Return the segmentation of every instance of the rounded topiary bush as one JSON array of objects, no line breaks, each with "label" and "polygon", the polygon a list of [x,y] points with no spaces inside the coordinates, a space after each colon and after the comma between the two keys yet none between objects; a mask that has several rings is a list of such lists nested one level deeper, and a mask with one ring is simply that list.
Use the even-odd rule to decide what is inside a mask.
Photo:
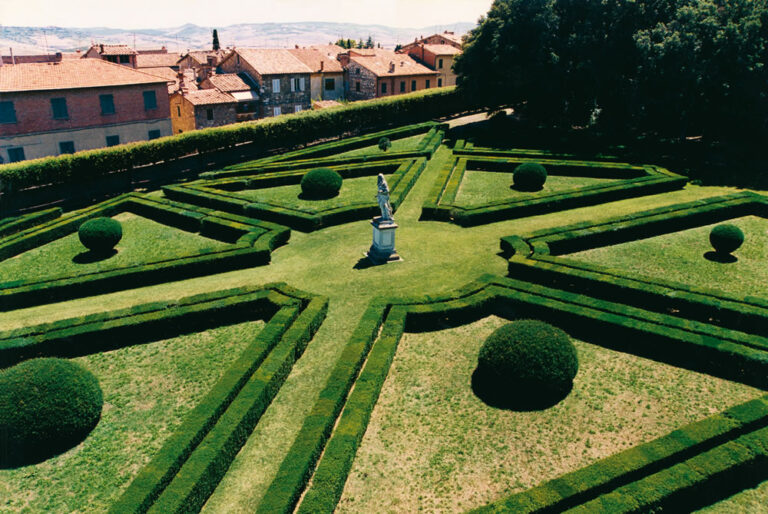
[{"label": "rounded topiary bush", "polygon": [[721,224],[714,227],[709,234],[710,242],[715,251],[720,254],[729,254],[739,248],[744,243],[744,234],[739,228],[731,224]]},{"label": "rounded topiary bush", "polygon": [[68,360],[56,358],[38,358],[28,360],[0,372],[0,435],[0,463],[4,466],[37,462],[61,452],[83,440],[99,421],[103,403],[103,396],[97,378],[85,368]]},{"label": "rounded topiary bush", "polygon": [[547,177],[546,169],[541,165],[537,163],[523,163],[516,167],[513,173],[513,187],[523,191],[536,191],[541,189],[546,181]]},{"label": "rounded topiary bush", "polygon": [[107,253],[122,239],[122,229],[121,225],[118,221],[111,218],[103,217],[99,217],[87,221],[80,226],[78,233],[81,243],[92,252],[100,254]]},{"label": "rounded topiary bush", "polygon": [[387,151],[392,145],[390,140],[386,137],[383,137],[379,139],[378,144],[379,149],[383,151]]},{"label": "rounded topiary bush", "polygon": [[485,396],[494,398],[495,403],[502,404],[528,406],[534,408],[555,403],[564,397],[571,389],[573,380],[578,371],[578,359],[576,350],[569,337],[564,331],[544,322],[535,320],[519,320],[500,327],[489,336],[480,349],[475,379],[481,381]]},{"label": "rounded topiary bush", "polygon": [[320,199],[331,198],[338,195],[343,181],[341,175],[337,172],[328,168],[319,168],[310,171],[302,177],[301,183],[302,195],[307,198],[316,199]]}]

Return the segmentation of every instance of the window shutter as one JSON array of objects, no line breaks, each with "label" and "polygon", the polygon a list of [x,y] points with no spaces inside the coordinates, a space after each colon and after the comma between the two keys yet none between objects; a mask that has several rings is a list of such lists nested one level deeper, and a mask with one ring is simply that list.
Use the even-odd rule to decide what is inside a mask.
[{"label": "window shutter", "polygon": [[272,82],[272,87],[273,93],[279,93],[280,91],[280,79],[273,79]]},{"label": "window shutter", "polygon": [[295,92],[296,88],[295,89],[296,84],[295,83],[295,79],[291,79],[290,81],[291,87],[291,92]]},{"label": "window shutter", "polygon": [[304,79],[303,77],[299,79],[300,83],[300,91],[304,91],[305,89],[305,77]]}]

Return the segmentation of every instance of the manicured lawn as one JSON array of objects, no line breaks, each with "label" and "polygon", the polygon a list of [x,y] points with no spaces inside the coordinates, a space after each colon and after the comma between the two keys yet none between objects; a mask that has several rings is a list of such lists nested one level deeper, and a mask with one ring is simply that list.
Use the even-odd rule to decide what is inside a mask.
[{"label": "manicured lawn", "polygon": [[229,245],[222,242],[159,223],[130,213],[122,213],[113,217],[122,223],[123,237],[116,247],[117,253],[109,258],[93,262],[77,262],[88,250],[80,243],[77,232],[0,262],[0,283],[5,282],[82,274],[108,270],[138,264],[153,262],[218,250]]},{"label": "manicured lawn", "polygon": [[532,192],[523,192],[511,188],[513,181],[512,173],[467,170],[463,178],[454,203],[458,206],[470,207],[494,202],[524,199],[529,198],[536,198],[554,193],[585,187],[598,186],[617,181],[614,179],[606,179],[583,177],[549,175],[541,191]]},{"label": "manicured lawn", "polygon": [[375,203],[377,176],[367,176],[344,179],[338,196],[329,199],[319,200],[313,200],[300,198],[302,188],[299,184],[259,189],[248,189],[234,193],[239,197],[255,202],[261,202],[301,210],[322,210],[332,208],[347,203],[369,202]]},{"label": "manicured lawn", "polygon": [[[386,153],[398,151],[407,151],[416,150],[419,144],[425,137],[426,133],[399,139],[391,140],[391,146]],[[349,157],[367,155],[373,154],[376,155],[385,153],[378,146],[378,141],[376,144],[349,151],[337,154],[340,157]]]},{"label": "manicured lawn", "polygon": [[632,274],[657,279],[669,280],[696,287],[719,290],[736,296],[753,295],[765,298],[768,284],[768,219],[752,216],[727,221],[737,226],[745,233],[745,243],[733,253],[738,261],[725,263],[707,259],[704,255],[712,250],[709,240],[709,233],[715,224],[631,242],[570,254],[569,258],[622,270]]},{"label": "manicured lawn", "polygon": [[263,326],[263,322],[256,321],[221,327],[203,332],[73,359],[97,375],[104,395],[104,406],[99,424],[81,444],[62,454],[39,464],[8,470],[0,470],[0,511],[55,512],[105,512],[181,422],[184,417],[209,390]]},{"label": "manicured lawn", "polygon": [[736,494],[729,498],[698,511],[697,512],[704,514],[718,514],[753,513],[764,512],[768,503],[768,481],[764,481],[755,488],[745,490]]},{"label": "manicured lawn", "polygon": [[557,405],[543,411],[525,412],[506,411],[487,406],[474,395],[470,383],[480,345],[493,330],[508,322],[502,318],[490,317],[466,326],[426,333],[408,333],[403,336],[350,474],[337,512],[460,512],[525,489],[667,433],[690,422],[702,419],[733,405],[760,396],[758,389],[576,341],[581,366],[570,395]]}]

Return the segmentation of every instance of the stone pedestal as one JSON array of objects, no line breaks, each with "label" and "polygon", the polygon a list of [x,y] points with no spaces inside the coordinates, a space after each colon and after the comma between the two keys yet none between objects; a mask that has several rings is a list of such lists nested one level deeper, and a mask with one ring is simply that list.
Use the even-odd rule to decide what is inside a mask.
[{"label": "stone pedestal", "polygon": [[402,260],[395,250],[395,232],[398,226],[393,220],[386,220],[382,221],[380,216],[376,216],[371,222],[373,229],[373,242],[366,255],[373,263],[378,264]]}]

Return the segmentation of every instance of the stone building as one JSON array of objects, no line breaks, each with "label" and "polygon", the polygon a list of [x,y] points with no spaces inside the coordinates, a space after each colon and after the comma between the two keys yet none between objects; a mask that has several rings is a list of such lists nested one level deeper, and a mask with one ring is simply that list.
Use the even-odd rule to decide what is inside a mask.
[{"label": "stone building", "polygon": [[189,91],[184,87],[170,96],[171,121],[174,135],[198,129],[220,126],[235,123],[237,119],[236,114],[237,99],[216,89]]},{"label": "stone building", "polygon": [[310,78],[310,87],[311,97],[312,101],[333,100],[344,99],[344,69],[336,58],[336,54],[330,52],[325,54],[319,50],[311,48],[296,48],[288,51],[313,71]]},{"label": "stone building", "polygon": [[244,49],[240,48],[232,51],[219,65],[219,71],[223,73],[244,73],[257,84],[260,101],[260,117],[268,117],[297,112],[311,108],[311,102],[310,79],[312,70],[300,60],[292,55],[288,50],[280,49]]},{"label": "stone building", "polygon": [[339,55],[339,60],[345,68],[348,88],[347,95],[348,100],[361,100],[396,95],[436,87],[438,74],[411,58],[408,54],[396,53],[391,50],[378,49],[355,49]]},{"label": "stone building", "polygon": [[456,35],[452,32],[446,31],[442,33],[417,39],[413,42],[402,47],[399,52],[408,54],[420,63],[437,72],[437,87],[456,85],[456,76],[452,68],[455,57],[462,53],[462,46],[461,37]]},{"label": "stone building", "polygon": [[62,154],[171,135],[167,84],[165,79],[100,59],[90,58],[65,60],[60,62],[24,64],[0,67],[0,162],[10,162]]},{"label": "stone building", "polygon": [[212,75],[200,83],[200,89],[215,89],[221,92],[226,93],[233,97],[237,101],[236,108],[236,121],[247,121],[259,118],[260,108],[258,92],[256,91],[257,85],[246,73],[242,72],[239,74],[222,74]]},{"label": "stone building", "polygon": [[97,44],[92,46],[83,54],[82,58],[91,58],[100,59],[109,62],[129,66],[136,69],[136,57],[139,53],[126,45],[117,45]]}]

